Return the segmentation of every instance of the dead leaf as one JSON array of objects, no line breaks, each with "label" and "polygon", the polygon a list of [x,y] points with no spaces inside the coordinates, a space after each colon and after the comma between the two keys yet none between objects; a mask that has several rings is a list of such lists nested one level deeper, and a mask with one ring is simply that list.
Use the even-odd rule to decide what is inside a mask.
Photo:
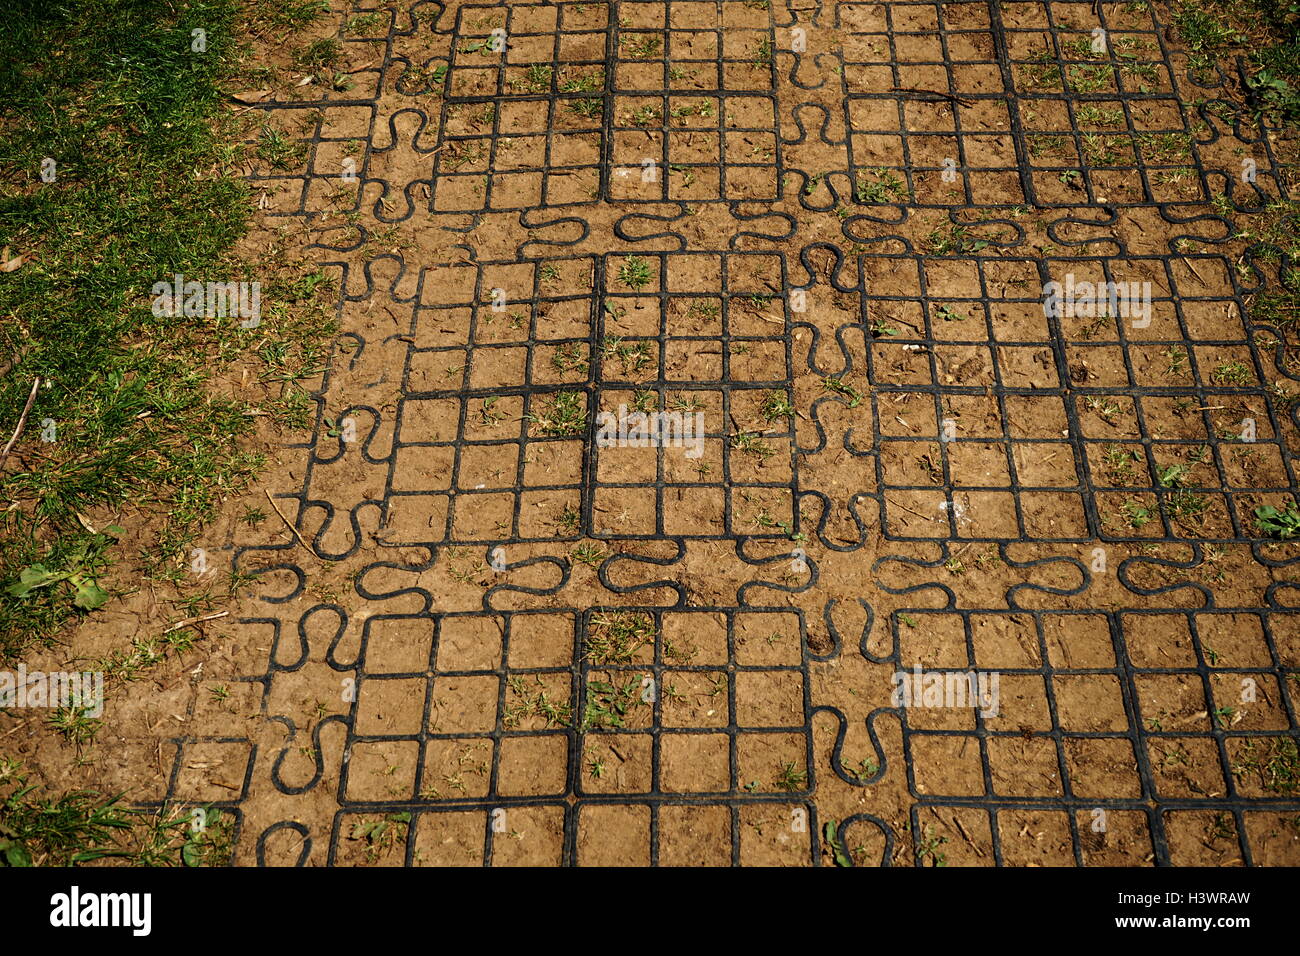
[{"label": "dead leaf", "polygon": [[232,94],[232,98],[238,102],[249,105],[258,103],[270,96],[272,91],[269,89],[262,89],[258,90],[253,90]]},{"label": "dead leaf", "polygon": [[7,273],[15,271],[23,265],[25,257],[21,254],[14,258],[10,259],[10,249],[6,245],[0,253],[0,273]]}]

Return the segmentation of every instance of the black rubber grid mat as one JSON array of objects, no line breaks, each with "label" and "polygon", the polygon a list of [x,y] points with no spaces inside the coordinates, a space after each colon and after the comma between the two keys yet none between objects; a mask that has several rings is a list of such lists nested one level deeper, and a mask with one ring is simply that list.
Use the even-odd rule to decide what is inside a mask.
[{"label": "black rubber grid mat", "polygon": [[[898,782],[909,802],[891,824],[862,809],[838,821],[846,844],[874,830],[886,861],[903,838],[914,862],[1038,863],[1043,833],[1064,848],[1057,863],[1175,863],[1180,827],[1208,827],[1256,863],[1300,805],[1260,781],[1274,748],[1296,738],[1294,610],[1272,589],[1263,604],[1189,607],[1124,577],[1121,602],[1057,589],[1058,607],[1028,609],[951,591],[944,609],[896,599],[878,616],[896,646],[868,663],[999,673],[1002,713],[882,707],[855,729],[818,694],[819,665],[855,651],[800,591],[809,536],[817,538],[808,587],[853,579],[864,595],[900,594],[871,579],[868,541],[832,537],[832,508],[892,546],[939,545],[948,564],[925,565],[928,586],[1009,547],[1043,545],[1069,555],[1084,545],[1224,549],[1259,540],[1252,509],[1293,496],[1295,407],[1277,382],[1298,377],[1245,308],[1261,285],[1261,262],[1227,254],[1207,200],[1248,208],[1286,192],[1262,131],[1225,111],[1224,76],[1198,77],[1190,103],[1185,63],[1151,12],[1111,3],[779,3],[417,4],[371,36],[344,37],[361,61],[387,36],[383,65],[289,107],[261,106],[289,146],[264,132],[255,183],[290,187],[268,202],[268,215],[339,215],[348,227],[316,246],[345,270],[343,310],[377,303],[393,325],[354,334],[319,396],[322,415],[300,492],[280,498],[315,556],[345,566],[367,610],[350,616],[309,583],[287,546],[243,551],[289,582],[268,600],[286,616],[250,622],[274,632],[264,713],[291,731],[271,775],[278,793],[306,799],[326,787],[323,755],[306,783],[284,769],[303,745],[346,733],[328,828],[286,814],[257,835],[257,859],[281,830],[303,838],[303,859],[361,863],[384,825],[407,863],[825,863],[820,792]],[[628,600],[601,551],[591,560],[604,597],[564,594],[589,538],[619,550],[672,546],[640,559],[679,583],[677,608]],[[790,607],[700,599],[681,578],[687,544],[734,551],[750,580],[776,581]],[[599,417],[623,407],[639,415],[704,413],[701,450],[602,444]],[[1044,311],[1045,283],[1149,283],[1150,316]],[[462,578],[547,566],[563,569],[561,586],[490,587],[478,609],[451,608],[423,573],[468,559]],[[320,665],[356,691],[343,712],[304,725],[278,697]],[[419,242],[382,255],[362,212],[385,225],[411,225]],[[814,716],[839,714],[830,775],[815,744]],[[1255,543],[1254,562],[1281,579],[1289,566]],[[832,490],[820,456],[838,455],[847,489]],[[451,234],[458,262],[422,244],[437,231]],[[332,432],[348,417],[359,423],[359,454]],[[351,383],[360,367],[376,369],[374,402]],[[1239,721],[1234,700],[1248,679],[1259,702]],[[845,759],[846,736],[868,736],[867,761]],[[491,601],[512,590],[537,605],[501,611]],[[206,745],[257,747],[227,738],[178,742],[184,752]],[[1152,634],[1169,635],[1170,657],[1147,657]],[[478,229],[509,224],[482,256]],[[887,750],[882,727],[901,724],[901,751]],[[188,795],[179,754],[171,794]],[[806,28],[811,54],[792,48],[796,27]],[[1258,182],[1242,182],[1243,159],[1259,165]],[[1014,581],[1023,565],[989,563]]]},{"label": "black rubber grid mat", "polygon": [[[1173,817],[1214,817],[1223,838],[1236,843],[1246,864],[1252,859],[1248,834],[1259,817],[1295,814],[1300,804],[1262,788],[1266,776],[1240,770],[1265,766],[1280,733],[1296,728],[1296,668],[1282,663],[1293,658],[1298,620],[1289,609],[1215,608],[1201,611],[913,610],[896,612],[892,621],[899,687],[906,683],[915,706],[904,707],[904,744],[910,788],[918,800],[912,823],[923,833],[927,806],[980,808],[964,821],[990,834],[997,863],[1025,864],[1015,834],[1031,816],[1040,839],[1044,826],[1068,835],[1074,856],[1052,862],[1082,864],[1084,850],[1101,851],[1118,832],[1131,842],[1125,862],[1194,863],[1204,861],[1171,859],[1165,831]],[[955,693],[945,675],[998,674],[998,683],[960,683],[977,705],[958,710],[929,709],[923,695]],[[1242,722],[1242,697],[1265,703]],[[944,676],[942,683],[923,684],[915,669]],[[1179,706],[1173,710],[1157,702],[1173,688]],[[1160,633],[1159,654],[1151,654],[1144,639]],[[1115,766],[1128,768],[1124,779],[1116,778]]]},{"label": "black rubber grid mat", "polygon": [[[367,621],[354,712],[350,719],[339,803],[373,812],[405,812],[436,807],[471,821],[479,841],[465,844],[490,859],[517,808],[530,812],[562,812],[574,795],[593,814],[601,806],[658,813],[665,802],[733,815],[760,806],[801,809],[810,828],[816,817],[792,799],[813,791],[804,627],[798,615],[777,609],[732,610],[699,608],[679,612],[621,607],[589,609],[577,617],[570,612],[530,612],[500,615],[448,614],[421,618],[374,616]],[[754,696],[775,681],[786,687],[778,706]],[[721,862],[739,861],[738,832],[728,825],[721,834],[733,851]],[[538,757],[546,772],[519,774],[519,758]],[[355,811],[340,813],[338,827],[343,827]],[[574,673],[575,643],[582,667]],[[634,796],[638,803],[608,801]],[[624,638],[621,629],[643,636]]]},{"label": "black rubber grid mat", "polygon": [[[1254,539],[1253,509],[1296,487],[1291,452],[1277,436],[1289,410],[1264,383],[1269,355],[1255,344],[1239,294],[1232,291],[1234,270],[1222,256],[1193,256],[1051,259],[901,257],[862,261],[868,291],[869,375],[875,412],[877,465],[883,494],[882,525],[887,537],[998,540]],[[1059,282],[1062,296],[1085,283],[1144,289],[1145,303],[1128,316],[1106,304],[1078,302],[1047,308],[1042,289]]]},{"label": "black rubber grid mat", "polygon": [[[974,3],[839,4],[835,22],[843,41],[843,89],[853,194],[858,202],[905,204],[912,207],[985,204],[989,189],[997,190],[1002,204],[1028,203],[1039,208],[1157,204],[1163,206],[1204,204],[1217,192],[1254,194],[1248,202],[1257,203],[1262,193],[1241,178],[1244,142],[1250,145],[1255,166],[1273,190],[1281,189],[1268,139],[1237,125],[1235,139],[1223,137],[1212,118],[1230,122],[1236,110],[1227,100],[1201,95],[1189,110],[1172,85],[1182,57],[1170,53],[1164,29],[1150,9],[1127,4],[1053,3]],[[1207,94],[1225,81],[1221,78],[1203,78]]]}]

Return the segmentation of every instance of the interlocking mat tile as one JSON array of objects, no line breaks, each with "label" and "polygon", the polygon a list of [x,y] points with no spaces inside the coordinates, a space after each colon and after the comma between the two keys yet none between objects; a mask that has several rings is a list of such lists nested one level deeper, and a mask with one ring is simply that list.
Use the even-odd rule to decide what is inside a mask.
[{"label": "interlocking mat tile", "polygon": [[161,801],[206,801],[238,818],[237,862],[326,864],[1241,865],[1300,863],[1298,549],[1268,535],[1256,512],[1295,501],[1298,351],[1293,331],[1255,307],[1289,265],[1235,238],[1226,213],[1249,215],[1288,195],[1287,134],[1237,111],[1225,94],[1231,68],[1197,74],[1153,7],[1107,2],[696,0],[482,4],[421,2],[339,8],[320,35],[340,38],[344,83],[301,87],[251,106],[255,124],[301,143],[301,162],[249,170],[270,227],[292,222],[305,255],[338,276],[340,337],[314,396],[317,426],[274,500],[293,527],[242,528],[225,546],[249,584],[229,673],[203,675],[246,688],[240,702],[191,710]]}]

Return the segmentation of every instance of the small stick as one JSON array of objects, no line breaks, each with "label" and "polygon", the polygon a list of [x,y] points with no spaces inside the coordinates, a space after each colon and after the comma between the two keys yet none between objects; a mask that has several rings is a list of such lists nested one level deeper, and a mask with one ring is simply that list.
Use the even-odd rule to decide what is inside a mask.
[{"label": "small stick", "polygon": [[164,635],[196,623],[200,623],[228,616],[229,611],[220,611],[212,614],[187,618],[173,624],[162,632]]},{"label": "small stick", "polygon": [[[898,507],[916,516],[928,521],[937,521],[938,519],[932,516],[928,516],[912,509],[907,506],[897,502],[893,502],[894,506]],[[890,503],[886,501],[887,508]]]},{"label": "small stick", "polygon": [[1186,255],[1179,256],[1203,285],[1205,284],[1205,280]]},{"label": "small stick", "polygon": [[264,489],[264,493],[273,508],[296,539],[299,544],[320,560],[324,560],[312,547],[307,544],[298,531],[288,520],[284,514],[278,507],[267,489]]},{"label": "small stick", "polygon": [[959,819],[954,813],[952,817],[952,821],[965,839],[980,857],[984,857],[986,855],[976,843],[972,839]]},{"label": "small stick", "polygon": [[0,467],[2,467],[17,439],[25,426],[28,416],[40,385],[41,380],[38,375],[34,380],[32,388],[15,429],[8,442],[0,454]]},{"label": "small stick", "polygon": [[32,721],[29,719],[20,723],[2,735],[0,735],[0,739],[7,737],[27,726]]},{"label": "small stick", "polygon": [[936,90],[927,89],[896,87],[892,87],[891,91],[906,93],[935,96],[940,97],[954,103],[969,107],[974,105],[974,102],[968,98]]}]

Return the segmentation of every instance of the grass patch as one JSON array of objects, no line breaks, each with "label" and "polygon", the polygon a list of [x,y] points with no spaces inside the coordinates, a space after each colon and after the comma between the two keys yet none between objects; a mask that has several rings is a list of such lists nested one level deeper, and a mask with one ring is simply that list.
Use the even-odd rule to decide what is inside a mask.
[{"label": "grass patch", "polygon": [[135,811],[120,804],[120,796],[108,797],[94,791],[78,790],[55,796],[40,793],[37,787],[28,783],[28,775],[22,765],[12,759],[0,758],[0,867],[73,866],[113,857],[135,866],[229,866],[233,849],[234,817],[205,806],[169,806],[156,810]]},{"label": "grass patch", "polygon": [[1295,739],[1287,737],[1271,737],[1258,740],[1250,738],[1232,771],[1236,777],[1253,776],[1267,792],[1278,796],[1292,797],[1300,792],[1300,750]]},{"label": "grass patch", "polygon": [[[69,7],[26,0],[10,6],[0,38],[0,57],[11,66],[0,75],[0,243],[23,262],[0,283],[0,444],[13,434],[34,382],[39,382],[25,428],[0,472],[0,583],[14,600],[0,600],[0,659],[52,638],[72,616],[102,605],[97,576],[118,555],[115,530],[95,528],[85,517],[99,507],[113,512],[126,500],[159,518],[160,531],[145,566],[174,562],[223,498],[250,480],[263,462],[239,448],[253,421],[246,403],[217,395],[208,387],[214,373],[239,361],[264,370],[260,384],[281,392],[266,412],[282,425],[310,425],[309,402],[296,383],[318,371],[330,325],[298,316],[328,286],[323,273],[309,283],[238,263],[228,253],[247,228],[250,194],[234,165],[240,155],[222,87],[239,72],[238,23],[297,28],[322,15],[320,4],[236,3],[232,0],[186,2],[95,0]],[[153,314],[151,286],[178,274],[200,282],[261,281],[261,326],[246,329],[238,318]],[[300,160],[298,147],[284,134],[262,133],[253,150],[288,166]],[[196,50],[192,30],[204,29],[204,49]],[[330,51],[322,46],[312,57],[323,65]]]},{"label": "grass patch", "polygon": [[900,178],[891,170],[881,168],[860,173],[856,176],[854,187],[854,198],[858,203],[873,204],[902,203],[911,199],[911,192]]},{"label": "grass patch", "polygon": [[586,659],[592,664],[597,666],[631,664],[638,649],[654,642],[657,633],[650,615],[636,612],[611,612],[593,618],[585,642]]}]

